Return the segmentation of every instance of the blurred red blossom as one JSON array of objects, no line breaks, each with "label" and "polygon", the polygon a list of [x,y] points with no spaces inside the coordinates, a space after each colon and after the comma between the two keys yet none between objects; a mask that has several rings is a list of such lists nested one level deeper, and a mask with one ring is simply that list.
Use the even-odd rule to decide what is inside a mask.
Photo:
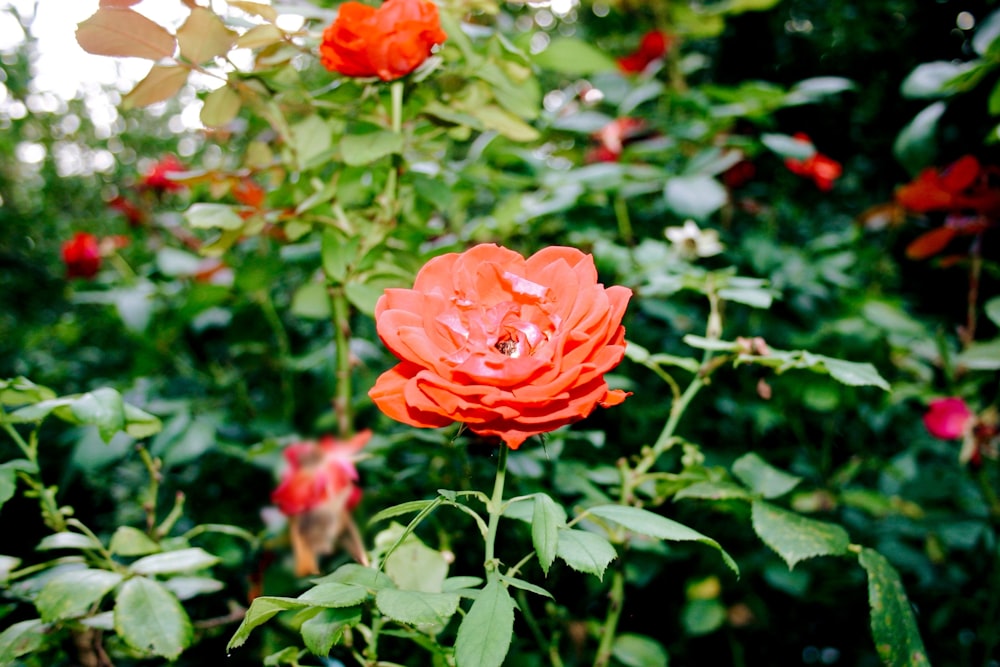
[{"label": "blurred red blossom", "polygon": [[587,163],[602,162],[615,162],[619,160],[626,144],[644,133],[646,129],[645,121],[639,118],[623,117],[611,121],[598,131],[590,135],[597,145],[590,149],[584,158]]},{"label": "blurred red blossom", "polygon": [[963,436],[974,415],[961,397],[944,397],[929,401],[928,410],[923,417],[924,424],[932,436],[942,439],[955,439]]},{"label": "blurred red blossom", "polygon": [[983,167],[975,156],[966,155],[943,169],[932,167],[924,169],[913,181],[898,188],[895,195],[896,201],[910,211],[921,213],[932,211],[959,212],[972,212],[994,217],[1000,215],[1000,185],[993,180],[1000,174],[1000,168],[993,166]]},{"label": "blurred red blossom", "polygon": [[[829,157],[816,151],[806,159],[785,158],[785,165],[793,174],[812,179],[818,188],[824,192],[832,190],[835,181],[841,177],[843,169],[841,164]],[[811,139],[804,133],[795,133],[794,138],[811,144]]]},{"label": "blurred red blossom", "polygon": [[120,212],[126,219],[131,227],[138,227],[145,223],[146,219],[146,214],[140,207],[130,200],[120,195],[119,195],[108,201],[108,206],[113,210]]},{"label": "blurred red blossom", "polygon": [[258,209],[262,206],[265,200],[266,193],[262,187],[256,182],[249,178],[243,178],[231,187],[231,192],[236,201],[243,205]]},{"label": "blurred red blossom", "polygon": [[185,188],[183,184],[169,178],[169,174],[183,172],[186,168],[175,155],[168,154],[152,165],[145,173],[142,180],[142,185],[158,192],[175,192]]},{"label": "blurred red blossom", "polygon": [[655,60],[664,56],[669,49],[672,41],[662,30],[651,30],[644,34],[637,49],[633,53],[617,58],[617,63],[620,71],[629,74],[641,73]]},{"label": "blurred red blossom", "polygon": [[431,54],[433,47],[444,42],[448,37],[441,28],[437,5],[427,0],[387,0],[377,8],[356,2],[345,2],[340,5],[337,18],[324,31],[319,50],[323,66],[329,70],[353,77],[378,77],[384,81],[396,80],[410,73],[424,62]]},{"label": "blurred red blossom", "polygon": [[754,163],[747,159],[741,159],[723,172],[721,175],[721,179],[726,186],[732,189],[741,187],[753,179],[756,174],[756,167]]},{"label": "blurred red blossom", "polygon": [[95,235],[85,232],[76,232],[70,241],[63,242],[61,252],[66,269],[66,278],[71,279],[76,278],[91,279],[99,272],[102,262],[102,258],[129,244],[128,238],[118,235],[111,236],[100,239]]},{"label": "blurred red blossom", "polygon": [[370,430],[364,430],[347,440],[340,440],[326,435],[317,442],[311,440],[294,443],[285,449],[284,454],[287,464],[280,483],[271,496],[272,500],[285,515],[300,514],[316,507],[336,497],[341,497],[348,511],[358,504],[361,497],[361,488],[357,486],[358,474],[354,464],[355,456],[369,440],[372,434]]}]

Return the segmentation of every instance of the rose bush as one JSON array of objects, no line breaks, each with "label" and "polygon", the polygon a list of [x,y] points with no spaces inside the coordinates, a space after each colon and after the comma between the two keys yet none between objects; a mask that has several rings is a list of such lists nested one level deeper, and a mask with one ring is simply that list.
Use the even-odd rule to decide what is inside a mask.
[{"label": "rose bush", "polygon": [[458,420],[480,435],[498,436],[513,450],[532,435],[548,432],[588,416],[598,404],[605,407],[621,403],[627,394],[620,390],[609,390],[603,376],[621,361],[625,352],[624,329],[620,324],[632,290],[619,286],[605,287],[598,282],[593,257],[570,247],[548,247],[526,259],[514,251],[486,243],[464,252],[443,255],[428,262],[416,277],[413,289],[388,289],[375,306],[378,336],[402,362],[380,376],[369,395],[382,411],[394,419],[418,427],[441,427]]},{"label": "rose bush", "polygon": [[436,4],[424,0],[388,0],[377,9],[357,2],[347,2],[340,5],[338,17],[324,32],[320,48],[321,62],[327,69],[352,77],[367,77],[376,76],[385,81],[395,80],[413,71],[428,58],[433,47],[444,42],[447,36],[441,28]]}]

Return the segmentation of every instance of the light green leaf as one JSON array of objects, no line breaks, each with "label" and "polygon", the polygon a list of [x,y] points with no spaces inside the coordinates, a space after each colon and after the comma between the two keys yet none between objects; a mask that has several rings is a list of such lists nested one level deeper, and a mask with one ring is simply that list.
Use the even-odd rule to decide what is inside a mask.
[{"label": "light green leaf", "polygon": [[197,596],[216,592],[224,588],[224,583],[216,579],[210,577],[190,576],[175,576],[168,579],[163,582],[164,586],[180,600],[187,600]]},{"label": "light green leaf", "polygon": [[0,380],[0,405],[12,407],[39,402],[56,398],[55,392],[48,388],[37,384],[23,377],[15,377],[17,378]]},{"label": "light green leaf", "polygon": [[784,134],[772,133],[763,133],[760,138],[764,146],[782,158],[790,158],[799,160],[803,160],[807,159],[815,154],[816,150],[814,146],[811,142]]},{"label": "light green leaf", "polygon": [[385,588],[378,592],[375,599],[376,606],[387,617],[403,623],[412,625],[424,630],[445,625],[457,611],[460,596],[453,593],[433,593]]},{"label": "light green leaf", "polygon": [[125,423],[124,403],[120,394],[116,390],[109,388],[101,388],[83,394],[76,398],[70,405],[70,410],[78,423],[96,425],[102,439],[106,444],[118,432],[124,429]]},{"label": "light green leaf", "polygon": [[534,141],[540,136],[538,131],[520,118],[499,106],[491,104],[484,104],[468,109],[468,113],[476,119],[487,129],[494,130],[513,141],[526,142]]},{"label": "light green leaf", "polygon": [[206,568],[218,563],[220,559],[199,547],[194,547],[160,553],[144,557],[136,561],[129,566],[129,570],[135,573],[144,575],[177,573],[197,570]]},{"label": "light green leaf", "polygon": [[241,623],[227,645],[227,652],[240,646],[244,643],[254,629],[266,622],[281,611],[304,608],[312,605],[306,602],[292,598],[263,596],[254,598]]},{"label": "light green leaf", "polygon": [[606,71],[613,71],[617,69],[616,62],[603,52],[584,40],[568,37],[558,37],[553,39],[545,50],[533,56],[533,60],[539,67],[564,74],[583,75]]},{"label": "light green leaf", "polygon": [[499,575],[502,582],[509,586],[527,591],[535,594],[554,599],[551,593],[540,587],[524,580],[515,577],[511,577],[504,575]]},{"label": "light green leaf", "polygon": [[41,590],[35,603],[43,621],[50,622],[83,616],[87,614],[93,604],[97,602],[122,581],[123,575],[105,570],[91,569],[82,569],[62,572],[47,582]]},{"label": "light green leaf", "polygon": [[514,604],[506,588],[496,579],[491,579],[484,588],[459,626],[455,644],[455,657],[457,667],[501,667],[509,649],[513,634],[514,614]]},{"label": "light green leaf", "polygon": [[684,343],[694,348],[712,351],[729,352],[737,351],[740,347],[738,343],[734,342],[707,338],[691,334],[687,334],[681,339]]},{"label": "light green leaf", "polygon": [[608,564],[618,556],[614,548],[607,539],[593,533],[576,529],[560,529],[556,555],[569,565],[572,569],[582,572],[593,574],[601,580]]},{"label": "light green leaf", "polygon": [[738,575],[740,569],[730,555],[714,540],[684,525],[644,509],[621,505],[602,505],[586,509],[588,513],[617,523],[633,532],[659,539],[673,541],[696,541],[711,546],[719,551],[727,565]]},{"label": "light green leaf", "polygon": [[976,25],[976,29],[971,42],[974,51],[979,55],[984,56],[991,52],[996,50],[995,44],[998,36],[1000,38],[1000,11],[994,11]]},{"label": "light green leaf", "polygon": [[936,61],[919,64],[904,80],[900,90],[903,97],[914,99],[925,99],[943,97],[955,91],[947,85],[952,79],[970,68],[970,63],[958,63],[950,61]]},{"label": "light green leaf", "polygon": [[245,221],[239,215],[232,206],[224,204],[208,203],[194,203],[183,214],[189,225],[197,229],[218,229],[232,231],[241,230]]},{"label": "light green leaf", "polygon": [[723,288],[718,290],[718,296],[725,301],[738,303],[756,308],[767,309],[771,307],[774,297],[773,293],[769,289],[763,288]]},{"label": "light green leaf", "polygon": [[957,364],[973,370],[995,370],[1000,369],[1000,337],[991,341],[974,343],[969,346],[955,358]]},{"label": "light green leaf", "polygon": [[20,558],[4,555],[0,555],[0,585],[6,584],[9,578],[10,573],[22,562]]},{"label": "light green leaf", "polygon": [[558,531],[566,525],[566,513],[562,506],[558,505],[551,497],[543,493],[537,493],[534,497],[534,504],[531,522],[532,541],[542,570],[547,575],[549,569],[555,558],[558,544]]},{"label": "light green leaf", "polygon": [[627,667],[667,667],[669,663],[668,654],[661,644],[649,637],[632,633],[624,633],[617,636],[612,647],[612,656]]},{"label": "light green leaf", "polygon": [[375,591],[385,588],[394,588],[395,584],[388,575],[372,567],[367,567],[354,563],[342,564],[338,569],[326,576],[313,580],[317,584],[334,582],[344,584],[350,584],[364,587],[371,591]]},{"label": "light green leaf", "polygon": [[936,140],[937,126],[947,107],[943,101],[933,103],[918,113],[903,129],[897,137],[893,146],[893,152],[896,158],[911,174],[915,174],[925,167],[933,163],[937,152]]},{"label": "light green leaf", "polygon": [[359,623],[362,618],[361,608],[355,607],[337,609],[333,608],[323,609],[315,616],[303,622],[300,627],[300,632],[307,649],[315,655],[327,658],[333,645],[339,642],[343,636],[345,630]]},{"label": "light green leaf", "polygon": [[885,664],[912,667],[921,667],[930,665],[909,600],[898,574],[893,566],[877,551],[865,548],[859,553],[859,562],[867,573],[872,632],[877,651]]},{"label": "light green leaf", "polygon": [[824,555],[842,555],[846,553],[850,542],[847,532],[837,525],[804,517],[761,500],[755,500],[752,504],[752,525],[758,536],[786,562],[791,570],[801,560]]},{"label": "light green leaf", "polygon": [[0,633],[0,665],[13,665],[20,656],[39,650],[44,646],[48,638],[46,632],[48,625],[43,623],[40,619],[30,619],[13,624]]},{"label": "light green leaf", "polygon": [[692,218],[698,221],[703,221],[723,206],[728,199],[727,191],[716,179],[708,175],[695,174],[673,177],[668,180],[664,188],[664,196],[667,206],[679,216]]},{"label": "light green leaf", "polygon": [[353,166],[360,166],[369,164],[389,155],[402,153],[404,145],[403,135],[394,132],[382,130],[363,133],[351,133],[343,135],[340,141],[341,157],[346,164]]},{"label": "light green leaf", "polygon": [[112,554],[124,556],[142,556],[160,551],[160,546],[142,531],[130,526],[119,526],[112,536],[109,547]]},{"label": "light green leaf", "polygon": [[988,318],[1000,328],[1000,295],[987,301],[984,306],[984,311]]},{"label": "light green leaf", "polygon": [[114,624],[116,633],[130,646],[141,653],[161,656],[171,660],[175,659],[192,643],[193,631],[189,617],[175,596],[161,584],[145,577],[133,577],[122,584],[117,593],[114,611]]},{"label": "light green leaf", "polygon": [[300,317],[308,319],[326,320],[331,316],[330,296],[325,285],[318,282],[311,281],[300,286],[295,292],[292,299],[291,308],[292,313]]},{"label": "light green leaf", "polygon": [[78,533],[65,531],[49,535],[43,538],[36,548],[38,550],[65,549],[101,549],[101,544],[89,536]]},{"label": "light green leaf", "polygon": [[327,160],[333,147],[333,130],[324,120],[317,115],[312,115],[290,127],[291,137],[290,146],[294,152],[296,163],[300,169],[306,169],[319,165]]},{"label": "light green leaf", "polygon": [[732,499],[745,500],[750,500],[751,496],[744,488],[734,483],[721,481],[720,482],[704,481],[697,482],[678,491],[674,496],[675,500],[690,498],[717,500],[728,500]]},{"label": "light green leaf", "polygon": [[328,280],[342,284],[347,278],[349,272],[358,259],[358,252],[361,240],[358,236],[347,237],[344,233],[330,228],[323,229],[321,240],[321,254],[324,273]]},{"label": "light green leaf", "polygon": [[[238,115],[242,102],[239,94],[226,84],[210,92],[205,98],[200,114],[200,120],[206,127],[215,128],[222,127],[228,124]],[[258,26],[264,28],[274,26]]]},{"label": "light green leaf", "polygon": [[329,608],[338,608],[354,606],[367,600],[370,594],[365,587],[356,585],[336,582],[329,582],[315,585],[299,596],[296,600],[309,606]]},{"label": "light green leaf", "polygon": [[744,455],[735,461],[732,467],[733,474],[747,485],[750,489],[766,498],[775,498],[790,492],[803,478],[792,475],[772,466],[755,453],[751,452]]},{"label": "light green leaf", "polygon": [[726,607],[717,599],[694,599],[686,602],[681,613],[681,621],[687,634],[694,636],[704,635],[715,631],[725,623],[727,616]]}]

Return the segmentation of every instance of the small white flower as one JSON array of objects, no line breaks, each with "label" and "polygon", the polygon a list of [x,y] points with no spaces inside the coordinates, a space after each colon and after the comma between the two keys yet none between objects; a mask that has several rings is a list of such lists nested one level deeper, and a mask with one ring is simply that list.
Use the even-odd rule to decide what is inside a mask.
[{"label": "small white flower", "polygon": [[718,231],[710,229],[701,230],[694,221],[689,219],[681,226],[669,227],[665,228],[665,236],[682,256],[690,258],[714,256],[722,252],[724,247],[719,240]]}]

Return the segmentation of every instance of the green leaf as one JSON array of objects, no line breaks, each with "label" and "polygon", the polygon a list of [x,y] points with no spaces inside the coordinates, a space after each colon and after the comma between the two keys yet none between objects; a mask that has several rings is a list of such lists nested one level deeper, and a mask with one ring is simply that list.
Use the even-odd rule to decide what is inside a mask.
[{"label": "green leaf", "polygon": [[439,626],[444,626],[457,611],[460,596],[453,593],[433,593],[386,588],[379,591],[375,599],[376,606],[385,616],[405,624],[409,624],[425,630]]},{"label": "green leaf", "polygon": [[497,105],[489,104],[484,104],[468,109],[468,113],[478,120],[487,129],[495,130],[504,136],[514,141],[525,142],[533,141],[539,137],[539,132],[533,127],[515,115]]},{"label": "green leaf", "polygon": [[572,569],[582,572],[593,574],[601,580],[608,564],[618,556],[614,548],[607,539],[593,533],[576,529],[560,529],[556,555],[569,565]]},{"label": "green leaf", "polygon": [[342,283],[346,281],[349,272],[358,258],[358,251],[361,241],[360,237],[346,237],[342,232],[329,228],[323,230],[321,241],[321,254],[324,273],[328,280],[338,283]]},{"label": "green leaf", "polygon": [[339,642],[343,636],[345,630],[361,622],[362,618],[362,609],[355,607],[335,608],[323,609],[315,616],[303,622],[299,629],[306,648],[315,655],[322,657],[328,656],[333,645]]},{"label": "green leaf", "polygon": [[295,161],[300,169],[306,169],[320,165],[328,161],[333,145],[333,130],[324,120],[317,115],[312,115],[297,123],[289,128],[291,135],[290,147],[294,153]]},{"label": "green leaf", "polygon": [[33,463],[26,459],[17,459],[0,464],[0,508],[13,496],[16,490],[17,472],[20,471],[32,473],[37,471],[37,466]]},{"label": "green leaf", "polygon": [[112,554],[124,556],[142,556],[160,551],[160,546],[142,531],[130,526],[119,526],[112,536],[109,547]]},{"label": "green leaf", "polygon": [[681,613],[681,621],[687,635],[698,636],[708,634],[715,631],[725,623],[727,615],[726,607],[717,599],[694,599],[686,602]]},{"label": "green leaf", "polygon": [[484,588],[459,626],[455,643],[455,657],[457,667],[501,667],[509,649],[513,634],[514,614],[514,603],[507,590],[498,579],[491,579]]},{"label": "green leaf", "polygon": [[97,569],[82,569],[62,572],[46,583],[39,593],[35,603],[43,621],[50,622],[87,615],[91,607],[123,580],[122,574]]},{"label": "green leaf", "polygon": [[325,285],[314,281],[310,281],[300,286],[293,295],[291,306],[291,312],[295,315],[306,319],[325,320],[329,319],[331,315],[330,295]]},{"label": "green leaf", "polygon": [[189,618],[177,598],[161,584],[145,577],[133,577],[125,582],[117,592],[114,613],[115,632],[130,646],[140,652],[164,657],[171,660],[175,659],[192,643],[193,631]]},{"label": "green leaf", "polygon": [[760,138],[762,143],[770,150],[783,159],[790,158],[799,160],[803,160],[807,159],[815,154],[816,150],[813,144],[806,140],[796,138],[785,134],[769,133],[763,133]]},{"label": "green leaf", "polygon": [[130,565],[129,570],[137,574],[147,575],[156,574],[167,574],[192,571],[207,568],[219,562],[219,558],[198,547],[194,547],[172,551],[158,553],[141,558]]},{"label": "green leaf", "polygon": [[226,84],[210,92],[205,98],[203,106],[200,112],[200,120],[207,127],[216,128],[225,126],[238,115],[242,102],[238,93]]},{"label": "green leaf", "polygon": [[345,163],[352,166],[361,166],[369,164],[389,155],[402,153],[404,145],[403,135],[394,132],[383,130],[378,130],[365,133],[349,133],[342,136],[340,142],[340,149],[342,158]]},{"label": "green leaf", "polygon": [[224,588],[224,583],[216,579],[210,577],[194,576],[175,576],[168,579],[163,582],[164,586],[180,600],[186,600],[200,595],[218,592]]},{"label": "green leaf", "polygon": [[718,482],[704,481],[697,482],[678,491],[674,496],[675,500],[690,498],[717,500],[729,500],[733,499],[744,500],[750,500],[751,496],[746,489],[734,483],[722,481]]},{"label": "green leaf", "polygon": [[937,154],[936,137],[938,124],[947,107],[944,102],[939,101],[933,103],[918,113],[903,129],[897,137],[893,146],[893,153],[901,165],[914,175],[923,168],[933,163]]},{"label": "green leaf", "polygon": [[281,611],[304,608],[310,606],[307,602],[292,598],[263,596],[254,598],[241,623],[227,645],[227,652],[240,646],[244,643],[254,629],[266,622]]},{"label": "green leaf", "polygon": [[612,647],[612,656],[627,667],[667,667],[669,663],[668,654],[661,644],[649,637],[632,633],[624,633],[617,636]]},{"label": "green leaf", "polygon": [[12,407],[29,404],[56,398],[55,392],[46,387],[38,385],[24,377],[18,377],[8,380],[0,380],[0,405]]},{"label": "green leaf", "polygon": [[116,433],[124,429],[126,421],[122,397],[116,390],[109,388],[101,388],[78,396],[70,405],[71,412],[78,422],[82,424],[92,424],[98,427],[98,431],[105,443],[109,442]]},{"label": "green leaf", "polygon": [[755,453],[751,452],[744,455],[735,461],[732,467],[733,474],[743,482],[753,491],[766,498],[775,498],[786,494],[802,481],[800,477],[792,475],[772,466]]},{"label": "green leaf", "polygon": [[243,228],[245,221],[239,215],[232,206],[224,204],[208,203],[194,203],[183,214],[189,225],[197,229],[220,229],[234,232]]},{"label": "green leaf", "polygon": [[995,44],[998,36],[1000,38],[1000,11],[994,11],[983,20],[979,22],[971,41],[973,49],[979,55],[984,56],[996,50]]},{"label": "green leaf", "polygon": [[957,364],[973,370],[995,370],[1000,369],[1000,337],[991,341],[973,343],[954,359]]},{"label": "green leaf", "polygon": [[534,504],[531,525],[532,542],[543,571],[547,576],[550,567],[555,558],[558,544],[558,531],[566,525],[566,513],[562,506],[558,505],[551,497],[543,493],[537,493],[534,497]]},{"label": "green leaf", "polygon": [[930,665],[910,603],[897,572],[884,556],[872,549],[864,548],[859,555],[859,562],[867,573],[872,632],[877,651],[885,664],[913,667]]},{"label": "green leaf", "polygon": [[761,539],[785,561],[791,570],[801,560],[824,555],[842,555],[846,553],[850,542],[849,536],[843,528],[837,525],[804,517],[761,500],[755,500],[752,504],[752,523],[754,530]]},{"label": "green leaf", "polygon": [[891,387],[872,364],[853,362],[816,355],[825,367],[830,376],[843,384],[851,386],[876,386],[886,391],[890,391]]},{"label": "green leaf", "polygon": [[5,555],[0,555],[0,585],[5,585],[9,579],[10,573],[23,561],[19,558]]},{"label": "green leaf", "polygon": [[395,584],[388,575],[372,567],[367,567],[354,563],[346,563],[330,574],[312,581],[317,584],[334,582],[345,584],[351,584],[364,587],[371,591],[375,591],[385,588],[394,588]]},{"label": "green leaf", "polygon": [[957,63],[950,61],[936,61],[919,64],[904,80],[900,90],[903,97],[914,99],[926,99],[942,97],[954,92],[948,85],[952,79],[970,68],[970,63]]},{"label": "green leaf", "polygon": [[554,599],[551,593],[540,587],[531,583],[515,577],[511,577],[504,575],[499,575],[502,582],[509,586],[524,590],[535,594]]},{"label": "green leaf", "polygon": [[[891,387],[872,364],[849,361],[827,357],[802,350],[786,351],[772,348],[767,355],[760,356],[740,353],[736,364],[749,363],[775,368],[777,374],[792,369],[806,369],[814,372],[829,374],[833,379],[850,386],[876,386],[886,391],[890,391]],[[738,346],[733,348],[724,347],[731,344],[722,341],[714,341],[715,347],[706,349],[723,350],[727,349],[738,350]],[[692,335],[687,335],[684,339],[689,345],[696,346]]]},{"label": "green leaf", "polygon": [[718,290],[718,295],[722,300],[741,304],[756,308],[765,309],[770,308],[773,302],[774,296],[771,290],[764,288],[723,288]]},{"label": "green leaf", "polygon": [[617,523],[633,532],[659,539],[671,541],[696,541],[711,546],[719,551],[724,561],[735,573],[739,574],[739,568],[730,555],[714,540],[684,525],[644,509],[621,505],[602,505],[586,509],[588,513]]},{"label": "green leaf", "polygon": [[38,550],[65,549],[100,549],[102,545],[92,537],[78,533],[66,531],[49,535],[43,538],[36,548]]},{"label": "green leaf", "polygon": [[723,352],[733,352],[740,349],[739,343],[708,338],[691,334],[687,334],[681,339],[685,344],[698,349]]},{"label": "green leaf", "polygon": [[539,67],[564,74],[579,75],[584,75],[607,71],[615,71],[617,66],[614,60],[591,44],[583,40],[569,37],[557,37],[541,52],[533,56],[533,60]]},{"label": "green leaf", "polygon": [[48,626],[39,619],[30,619],[13,624],[0,633],[0,665],[13,665],[18,657],[37,651],[43,647],[48,639],[46,631]]},{"label": "green leaf", "polygon": [[696,174],[673,177],[667,180],[664,190],[664,196],[667,206],[679,216],[692,218],[698,221],[703,221],[723,206],[728,200],[727,190],[714,178],[708,175]]},{"label": "green leaf", "polygon": [[991,299],[984,304],[984,311],[988,318],[1000,328],[1000,296]]},{"label": "green leaf", "polygon": [[364,587],[356,585],[333,582],[316,584],[299,596],[297,600],[307,606],[330,608],[338,608],[354,606],[363,602],[369,598],[369,591]]}]

